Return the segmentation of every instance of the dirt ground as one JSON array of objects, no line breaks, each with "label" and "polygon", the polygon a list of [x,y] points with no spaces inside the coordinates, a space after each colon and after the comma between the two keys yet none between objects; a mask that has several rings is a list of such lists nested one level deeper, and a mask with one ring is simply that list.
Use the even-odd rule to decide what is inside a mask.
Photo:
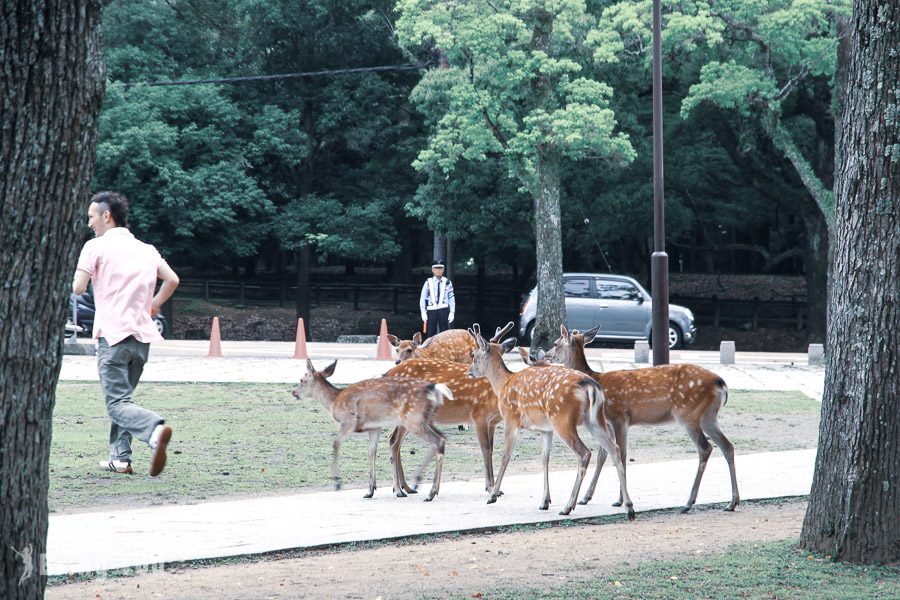
[{"label": "dirt ground", "polygon": [[798,538],[807,502],[799,500],[776,503],[743,504],[732,514],[715,507],[700,508],[684,515],[671,512],[640,514],[634,524],[623,521],[600,524],[575,523],[570,525],[400,540],[376,545],[304,552],[288,556],[272,556],[251,561],[205,566],[178,566],[136,576],[68,583],[47,588],[47,599],[190,598],[198,600],[260,598],[402,599],[459,597],[490,598],[496,588],[544,589],[651,560],[669,560],[722,554],[729,546]]}]

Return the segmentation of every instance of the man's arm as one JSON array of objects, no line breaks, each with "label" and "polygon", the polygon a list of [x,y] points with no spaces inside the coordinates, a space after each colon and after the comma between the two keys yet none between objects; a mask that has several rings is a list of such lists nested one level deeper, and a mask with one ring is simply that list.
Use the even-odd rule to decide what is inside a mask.
[{"label": "man's arm", "polygon": [[74,277],[72,287],[73,292],[78,295],[83,294],[87,289],[91,276],[88,272],[78,269],[76,269]]},{"label": "man's arm", "polygon": [[428,290],[428,282],[427,279],[424,285],[420,294],[419,304],[421,316],[423,321],[427,321],[426,301],[426,297]]},{"label": "man's arm", "polygon": [[172,296],[180,281],[177,275],[165,261],[161,261],[157,273],[157,277],[162,280],[162,284],[159,290],[152,300],[151,313],[151,317],[156,317],[159,313],[163,304]]}]

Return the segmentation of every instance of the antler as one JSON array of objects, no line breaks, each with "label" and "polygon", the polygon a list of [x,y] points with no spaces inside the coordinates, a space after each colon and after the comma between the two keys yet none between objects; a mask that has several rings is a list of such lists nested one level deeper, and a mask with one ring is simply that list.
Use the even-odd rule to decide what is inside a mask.
[{"label": "antler", "polygon": [[514,327],[514,322],[510,321],[507,325],[502,328],[498,327],[495,332],[495,334],[490,340],[490,342],[495,343],[499,343],[502,338]]}]

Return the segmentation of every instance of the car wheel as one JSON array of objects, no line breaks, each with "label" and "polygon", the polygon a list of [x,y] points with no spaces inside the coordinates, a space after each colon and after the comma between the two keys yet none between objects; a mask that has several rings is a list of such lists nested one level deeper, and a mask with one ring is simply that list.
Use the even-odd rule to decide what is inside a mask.
[{"label": "car wheel", "polygon": [[683,335],[680,328],[675,324],[670,322],[669,327],[669,349],[677,349],[683,347]]},{"label": "car wheel", "polygon": [[526,328],[524,339],[525,343],[530,346],[533,340],[534,322],[531,322]]},{"label": "car wheel", "polygon": [[157,329],[161,336],[165,338],[167,335],[167,322],[161,318],[157,317],[154,319],[154,323]]}]

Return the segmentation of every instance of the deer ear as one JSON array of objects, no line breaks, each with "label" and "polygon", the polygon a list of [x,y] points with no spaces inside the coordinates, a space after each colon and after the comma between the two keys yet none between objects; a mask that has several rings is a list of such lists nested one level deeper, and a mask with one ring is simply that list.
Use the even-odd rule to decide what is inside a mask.
[{"label": "deer ear", "polygon": [[585,346],[593,341],[601,326],[600,323],[594,327],[583,334]]},{"label": "deer ear", "polygon": [[531,365],[530,357],[528,348],[522,347],[518,347],[517,349],[523,362],[527,365]]},{"label": "deer ear", "polygon": [[325,378],[332,376],[336,368],[337,360],[335,360],[321,372]]},{"label": "deer ear", "polygon": [[564,338],[568,338],[569,334],[569,333],[567,329],[564,324],[560,324],[560,332],[562,337]]},{"label": "deer ear", "polygon": [[398,337],[394,335],[388,333],[387,338],[388,342],[393,346],[396,347],[399,345],[400,341]]},{"label": "deer ear", "polygon": [[417,344],[417,345],[422,343],[422,336],[420,332],[416,332],[411,340]]},{"label": "deer ear", "polygon": [[517,345],[517,341],[515,337],[504,340],[501,344],[501,350],[504,354],[511,351]]},{"label": "deer ear", "polygon": [[306,364],[307,368],[307,372],[311,374],[315,373],[316,371],[314,366],[310,359],[307,359]]}]

